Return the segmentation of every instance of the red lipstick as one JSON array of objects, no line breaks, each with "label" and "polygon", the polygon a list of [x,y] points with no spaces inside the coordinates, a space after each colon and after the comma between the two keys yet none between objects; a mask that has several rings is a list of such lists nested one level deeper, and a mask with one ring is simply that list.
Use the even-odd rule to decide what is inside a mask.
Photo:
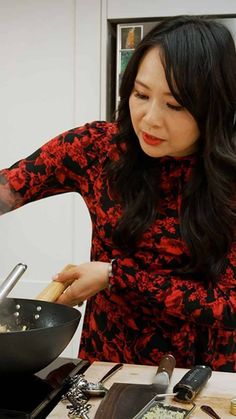
[{"label": "red lipstick", "polygon": [[142,132],[142,136],[145,143],[147,143],[147,144],[152,146],[156,146],[160,144],[164,141],[166,141],[162,139],[148,134],[146,132]]}]

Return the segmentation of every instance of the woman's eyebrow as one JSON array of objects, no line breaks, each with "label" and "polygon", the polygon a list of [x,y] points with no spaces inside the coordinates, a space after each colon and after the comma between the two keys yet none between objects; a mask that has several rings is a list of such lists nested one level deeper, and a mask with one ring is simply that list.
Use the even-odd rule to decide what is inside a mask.
[{"label": "woman's eyebrow", "polygon": [[135,83],[136,83],[144,87],[145,88],[150,90],[150,87],[146,85],[146,84],[141,81],[137,79],[135,79]]},{"label": "woman's eyebrow", "polygon": [[[139,79],[135,79],[135,84],[138,84],[147,89],[150,90],[150,87],[144,83],[140,80]],[[164,91],[162,94],[166,96],[170,96],[173,97],[173,93],[172,95],[171,91]]]}]

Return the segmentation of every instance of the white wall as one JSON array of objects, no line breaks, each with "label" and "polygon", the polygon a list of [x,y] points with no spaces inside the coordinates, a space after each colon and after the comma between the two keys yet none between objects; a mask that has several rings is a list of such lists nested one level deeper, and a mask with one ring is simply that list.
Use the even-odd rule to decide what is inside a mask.
[{"label": "white wall", "polygon": [[[29,154],[45,141],[63,131],[75,125],[76,98],[75,93],[75,56],[76,45],[75,30],[76,2],[72,0],[0,0],[0,55],[1,59],[0,70],[0,117],[1,125],[0,148],[0,167],[4,167]],[[0,277],[4,278],[17,262],[24,262],[29,266],[12,295],[27,298],[34,298],[56,272],[68,263],[89,260],[90,221],[86,209],[78,195],[67,194],[31,204],[0,218]],[[76,343],[75,354],[77,353],[78,343]],[[82,220],[78,224],[77,219]]]},{"label": "white wall", "polygon": [[[0,54],[1,58],[0,73],[0,91],[1,145],[0,166],[4,167],[29,154],[52,136],[74,125],[74,0],[46,0],[36,1],[0,0],[0,25],[2,33],[0,40]],[[71,234],[73,229],[71,222],[72,212],[72,196],[68,196],[52,198],[29,205],[17,211],[1,217],[1,232],[0,251],[2,256],[1,261],[1,276],[5,275],[16,262],[22,261],[30,265],[24,277],[31,277],[37,281],[46,281],[48,275],[52,274],[72,258]]]},{"label": "white wall", "polygon": [[107,15],[109,19],[125,18],[136,17],[134,18],[170,16],[185,14],[195,15],[212,14],[231,14],[236,13],[236,4],[235,0],[228,0],[224,1],[220,0],[177,0],[179,1],[171,0],[119,0],[120,1],[112,0],[108,0]]}]

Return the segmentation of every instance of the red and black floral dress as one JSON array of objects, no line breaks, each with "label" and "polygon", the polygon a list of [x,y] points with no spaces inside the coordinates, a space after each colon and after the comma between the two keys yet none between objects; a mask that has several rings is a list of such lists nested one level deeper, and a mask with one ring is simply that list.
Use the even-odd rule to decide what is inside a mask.
[{"label": "red and black floral dress", "polygon": [[136,248],[125,253],[113,246],[111,235],[122,210],[110,195],[104,168],[108,160],[116,157],[116,147],[112,139],[116,131],[116,125],[112,123],[96,122],[65,132],[43,146],[29,157],[18,162],[10,168],[0,172],[0,183],[4,190],[5,206],[3,202],[2,213],[38,199],[66,192],[79,192],[83,197],[89,210],[93,226],[91,260],[108,261],[115,259],[111,281],[111,289],[100,292],[88,301],[86,311],[79,356],[92,361],[97,360],[156,365],[163,353],[172,352],[176,358],[178,367],[190,367],[197,363],[203,363],[211,366],[214,370],[236,371],[236,243],[234,243],[227,259],[227,266],[224,273],[219,277],[217,284],[212,283],[200,275],[180,277],[176,272],[179,267],[186,262],[188,251],[180,236],[178,215],[181,202],[181,192],[191,173],[194,162],[194,156],[174,159],[170,157],[161,158],[161,201],[162,215],[145,233]]}]

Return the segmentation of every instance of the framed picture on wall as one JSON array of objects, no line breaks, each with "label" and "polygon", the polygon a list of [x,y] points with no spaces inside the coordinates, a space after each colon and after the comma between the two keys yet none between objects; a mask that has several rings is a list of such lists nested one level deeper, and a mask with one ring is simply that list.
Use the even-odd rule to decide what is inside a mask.
[{"label": "framed picture on wall", "polygon": [[136,26],[132,26],[128,25],[130,26],[122,26],[120,27],[121,35],[120,33],[121,46],[121,50],[130,49],[135,49],[135,48],[141,40],[143,35],[143,26],[141,25]]},{"label": "framed picture on wall", "polygon": [[125,69],[129,60],[132,55],[134,50],[143,37],[143,24],[134,25],[130,25],[120,24],[117,27],[117,60],[116,83],[116,109],[119,102],[119,89],[122,77]]}]

